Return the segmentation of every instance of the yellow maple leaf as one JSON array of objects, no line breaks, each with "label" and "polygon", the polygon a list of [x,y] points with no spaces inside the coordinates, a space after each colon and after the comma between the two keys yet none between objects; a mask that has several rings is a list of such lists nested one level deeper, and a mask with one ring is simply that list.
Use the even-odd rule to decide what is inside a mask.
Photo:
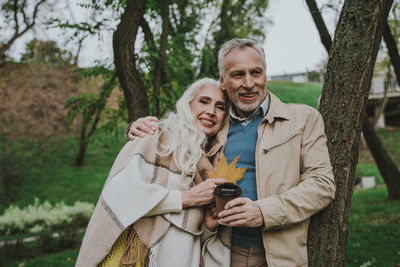
[{"label": "yellow maple leaf", "polygon": [[235,184],[238,180],[242,179],[245,172],[247,168],[238,168],[237,169],[236,164],[240,156],[241,155],[236,156],[228,167],[227,163],[227,159],[223,153],[220,160],[216,165],[216,169],[213,173],[213,171],[206,171],[210,178],[224,178],[228,181],[226,182],[231,182]]}]

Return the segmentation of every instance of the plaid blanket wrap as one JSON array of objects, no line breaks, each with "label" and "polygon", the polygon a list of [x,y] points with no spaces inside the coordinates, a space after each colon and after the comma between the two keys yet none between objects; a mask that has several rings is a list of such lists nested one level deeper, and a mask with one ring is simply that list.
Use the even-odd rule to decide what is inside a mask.
[{"label": "plaid blanket wrap", "polygon": [[172,224],[195,235],[200,235],[202,231],[203,207],[185,208],[181,213],[171,213],[149,217],[143,217],[165,197],[169,190],[186,190],[202,181],[202,177],[206,177],[206,171],[214,168],[205,156],[200,159],[196,173],[191,176],[184,176],[177,167],[171,155],[164,157],[159,156],[155,151],[162,140],[158,131],[153,135],[149,135],[143,138],[138,138],[126,144],[117,157],[106,181],[95,209],[89,222],[76,263],[77,267],[97,266],[106,256],[114,243],[124,230],[132,224],[141,242],[149,248],[162,238]]}]

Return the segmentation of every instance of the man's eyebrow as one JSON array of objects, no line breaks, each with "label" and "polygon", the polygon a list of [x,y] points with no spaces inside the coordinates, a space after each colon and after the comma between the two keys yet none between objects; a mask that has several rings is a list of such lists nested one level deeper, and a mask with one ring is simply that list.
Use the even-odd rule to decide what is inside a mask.
[{"label": "man's eyebrow", "polygon": [[252,69],[250,70],[252,71],[263,71],[265,70],[261,67],[256,67]]},{"label": "man's eyebrow", "polygon": [[234,70],[230,72],[229,75],[238,74],[244,73],[244,71],[242,70]]}]

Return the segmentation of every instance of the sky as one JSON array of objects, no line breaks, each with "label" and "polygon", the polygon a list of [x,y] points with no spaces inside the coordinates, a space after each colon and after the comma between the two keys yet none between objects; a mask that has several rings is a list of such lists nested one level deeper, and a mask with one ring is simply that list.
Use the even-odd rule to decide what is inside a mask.
[{"label": "sky", "polygon": [[[264,45],[267,63],[267,76],[303,72],[313,70],[317,70],[320,63],[327,59],[327,53],[322,45],[317,31],[311,16],[306,5],[305,0],[270,0],[267,15],[273,23],[266,27],[266,39]],[[97,37],[93,37],[89,40],[85,40],[79,59],[79,64],[82,68],[94,65],[96,59],[106,60],[112,63],[112,33],[110,32],[103,35],[103,39],[99,40]],[[21,38],[12,48],[10,52],[11,56],[18,59],[24,50],[26,40],[32,38],[32,34],[27,34],[25,38]],[[45,36],[41,36],[41,32],[37,32],[39,39],[56,38],[62,39],[58,32],[47,32]],[[334,28],[334,20],[325,12],[323,14],[326,23],[331,30]],[[77,17],[85,16],[89,14],[78,13],[78,9],[72,12]],[[323,2],[328,0],[317,1],[319,6]]]},{"label": "sky", "polygon": [[[264,45],[266,55],[267,67],[267,75],[275,75],[295,73],[300,72],[304,72],[308,70],[318,70],[318,66],[322,61],[327,59],[327,54],[320,40],[317,30],[304,0],[276,0],[270,2],[267,13],[271,17],[273,24],[267,30],[266,39]],[[325,21],[329,28],[333,28],[334,23],[334,19],[323,13]]]}]

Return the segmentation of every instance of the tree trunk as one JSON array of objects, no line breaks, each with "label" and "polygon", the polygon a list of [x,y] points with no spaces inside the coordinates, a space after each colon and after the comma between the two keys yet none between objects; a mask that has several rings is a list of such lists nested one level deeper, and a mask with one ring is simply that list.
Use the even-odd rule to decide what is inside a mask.
[{"label": "tree trunk", "polygon": [[161,116],[160,111],[159,99],[161,84],[162,86],[162,78],[164,71],[164,64],[166,56],[167,45],[168,41],[168,35],[169,13],[169,6],[170,0],[164,0],[163,4],[162,17],[162,30],[159,50],[158,53],[158,58],[155,63],[154,77],[153,84],[153,99],[155,106],[155,116]]},{"label": "tree trunk", "polygon": [[312,217],[308,237],[309,266],[345,266],[345,262],[349,215],[354,184],[358,153],[359,140],[368,98],[373,70],[382,35],[383,27],[393,0],[373,0],[369,1],[359,0],[345,0],[335,34],[335,38],[331,48],[321,99],[320,110],[325,122],[329,150],[337,189],[334,202],[328,208]]},{"label": "tree trunk", "polygon": [[75,160],[75,165],[78,166],[83,166],[84,159],[87,148],[87,144],[84,142],[80,142],[79,152],[78,153]]},{"label": "tree trunk", "polygon": [[0,66],[3,66],[5,64],[6,60],[6,54],[5,56],[6,51],[0,48]]},{"label": "tree trunk", "polygon": [[[87,117],[83,114],[83,120],[81,128],[80,137],[79,150],[77,155],[75,159],[75,166],[83,166],[85,154],[87,149],[88,144],[88,140],[96,130],[102,113],[106,105],[108,99],[112,91],[115,86],[116,80],[116,73],[113,73],[110,79],[103,84],[98,102],[95,108],[90,110],[93,112]],[[93,119],[90,118],[93,116]]]},{"label": "tree trunk", "polygon": [[366,116],[363,126],[363,133],[365,134],[365,138],[371,139],[373,140],[367,140],[367,142],[369,149],[373,155],[377,165],[378,165],[388,190],[389,199],[394,200],[400,200],[400,173],[395,163],[391,160],[390,156],[386,153],[381,152],[385,149],[379,138],[373,128],[367,117]]},{"label": "tree trunk", "polygon": [[85,121],[83,120],[81,128],[80,137],[79,150],[77,155],[75,159],[75,165],[78,166],[83,166],[84,158],[87,147],[87,140],[86,135],[87,125]]},{"label": "tree trunk", "polygon": [[129,121],[133,121],[140,117],[148,116],[149,112],[147,89],[136,66],[136,60],[134,47],[140,22],[145,10],[146,0],[128,0],[126,4],[126,8],[119,24],[113,36],[113,47],[115,60],[115,64],[118,77],[125,96],[129,117]]}]

